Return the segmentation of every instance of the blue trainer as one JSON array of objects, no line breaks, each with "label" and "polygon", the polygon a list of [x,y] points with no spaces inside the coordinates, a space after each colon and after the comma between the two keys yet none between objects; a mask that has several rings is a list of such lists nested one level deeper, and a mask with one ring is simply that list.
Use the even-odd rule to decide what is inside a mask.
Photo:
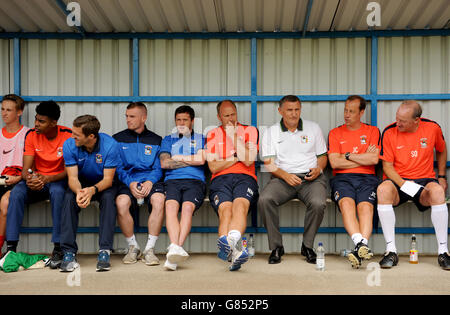
[{"label": "blue trainer", "polygon": [[109,271],[110,269],[110,255],[108,251],[106,250],[100,250],[98,255],[98,259],[96,271]]},{"label": "blue trainer", "polygon": [[225,261],[229,261],[229,257],[231,256],[231,248],[230,243],[228,240],[227,236],[223,235],[225,236],[220,237],[217,241],[218,250],[219,250],[218,254],[217,254],[219,258]]},{"label": "blue trainer", "polygon": [[235,271],[240,269],[242,264],[243,264],[248,261],[249,258],[247,249],[244,248],[242,251],[236,251],[233,255],[232,259],[232,263],[229,268],[230,271]]},{"label": "blue trainer", "polygon": [[64,253],[63,259],[60,266],[60,271],[63,272],[71,272],[75,270],[75,269],[79,267],[79,265],[77,262],[76,258],[75,253],[69,252],[65,252],[67,253]]}]

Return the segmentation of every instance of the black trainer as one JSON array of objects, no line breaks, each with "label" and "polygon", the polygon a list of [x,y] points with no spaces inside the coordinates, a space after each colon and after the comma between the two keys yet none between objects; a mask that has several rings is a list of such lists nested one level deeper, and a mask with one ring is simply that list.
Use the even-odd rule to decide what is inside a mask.
[{"label": "black trainer", "polygon": [[52,253],[51,257],[47,263],[46,266],[48,266],[52,269],[56,269],[60,268],[64,255],[62,251],[63,250],[60,250],[54,249]]},{"label": "black trainer", "polygon": [[438,262],[440,267],[441,267],[445,270],[450,270],[450,256],[448,252],[441,254],[438,257]]},{"label": "black trainer", "polygon": [[373,254],[369,247],[366,245],[365,245],[362,241],[358,243],[355,248],[355,251],[357,251],[359,257],[362,259],[368,260],[372,258],[373,256]]},{"label": "black trainer", "polygon": [[381,268],[385,268],[387,269],[392,268],[392,267],[397,265],[398,263],[398,255],[394,252],[386,252],[384,255],[383,259],[379,262]]},{"label": "black trainer", "polygon": [[359,257],[357,249],[353,250],[355,251],[350,252],[347,256],[348,259],[352,265],[352,268],[355,269],[359,269],[362,263],[362,261],[361,257]]}]

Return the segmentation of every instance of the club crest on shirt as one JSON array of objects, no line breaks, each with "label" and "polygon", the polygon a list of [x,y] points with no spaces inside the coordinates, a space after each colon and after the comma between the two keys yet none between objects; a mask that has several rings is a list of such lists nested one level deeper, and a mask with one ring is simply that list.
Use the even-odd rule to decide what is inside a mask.
[{"label": "club crest on shirt", "polygon": [[360,138],[360,143],[362,144],[366,144],[367,142],[367,136],[365,135],[361,135]]},{"label": "club crest on shirt", "polygon": [[152,146],[148,145],[146,145],[145,148],[144,154],[147,155],[151,155],[152,151]]},{"label": "club crest on shirt", "polygon": [[63,155],[63,148],[62,147],[58,147],[57,150],[57,157],[62,157]]},{"label": "club crest on shirt", "polygon": [[103,161],[102,155],[100,154],[96,154],[96,163],[101,164]]},{"label": "club crest on shirt", "polygon": [[427,146],[427,138],[421,138],[420,141],[421,148],[426,148]]},{"label": "club crest on shirt", "polygon": [[303,135],[299,138],[301,139],[301,143],[306,143],[304,144],[308,143],[309,140],[307,135]]}]

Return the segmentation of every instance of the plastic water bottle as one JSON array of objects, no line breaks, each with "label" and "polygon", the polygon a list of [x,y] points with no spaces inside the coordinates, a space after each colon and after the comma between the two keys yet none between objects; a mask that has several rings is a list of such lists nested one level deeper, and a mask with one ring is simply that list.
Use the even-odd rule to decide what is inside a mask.
[{"label": "plastic water bottle", "polygon": [[324,271],[325,269],[325,250],[322,243],[320,242],[319,242],[317,250],[316,266],[316,270],[320,271]]},{"label": "plastic water bottle", "polygon": [[253,234],[250,234],[247,246],[248,250],[248,254],[250,258],[253,257],[254,257],[255,253],[254,241],[254,237]]},{"label": "plastic water bottle", "polygon": [[246,237],[242,237],[242,250],[247,249],[247,241]]},{"label": "plastic water bottle", "polygon": [[[144,203],[144,198],[138,198],[137,201],[138,206],[142,206]],[[141,183],[138,183],[137,188],[140,192],[142,188]]]},{"label": "plastic water bottle", "polygon": [[410,253],[410,258],[409,260],[410,264],[418,264],[418,251],[416,248],[416,237],[414,233],[412,236],[411,248]]},{"label": "plastic water bottle", "polygon": [[32,178],[36,178],[37,176],[33,171],[32,169],[29,169],[27,170],[28,174],[32,176]]}]

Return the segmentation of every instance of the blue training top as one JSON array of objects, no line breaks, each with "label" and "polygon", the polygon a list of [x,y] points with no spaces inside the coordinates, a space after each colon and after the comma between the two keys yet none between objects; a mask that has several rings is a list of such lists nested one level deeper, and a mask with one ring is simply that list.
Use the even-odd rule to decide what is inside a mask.
[{"label": "blue training top", "polygon": [[103,171],[104,169],[120,167],[121,163],[118,144],[112,137],[104,133],[99,133],[98,139],[93,151],[90,154],[84,147],[76,147],[74,138],[70,138],[66,140],[63,146],[63,155],[66,167],[74,166],[78,166],[78,176],[80,180],[89,184],[95,184],[102,180],[104,176]]},{"label": "blue training top", "polygon": [[128,129],[122,131],[113,135],[113,137],[119,144],[120,158],[121,156],[122,162],[121,167],[119,167],[117,173],[119,180],[128,186],[133,182],[137,182],[141,183],[149,180],[154,184],[160,180],[163,174],[160,164],[159,156],[161,141],[161,137],[145,127],[144,131],[140,134]]},{"label": "blue training top", "polygon": [[[205,145],[205,137],[201,134],[192,132],[190,136],[186,137],[177,133],[174,133],[165,137],[161,144],[161,153],[168,153],[172,156],[177,155],[195,155],[200,150],[204,149]],[[190,166],[174,169],[166,170],[165,175],[165,181],[175,179],[196,179],[205,182],[204,165],[199,166]]]}]

